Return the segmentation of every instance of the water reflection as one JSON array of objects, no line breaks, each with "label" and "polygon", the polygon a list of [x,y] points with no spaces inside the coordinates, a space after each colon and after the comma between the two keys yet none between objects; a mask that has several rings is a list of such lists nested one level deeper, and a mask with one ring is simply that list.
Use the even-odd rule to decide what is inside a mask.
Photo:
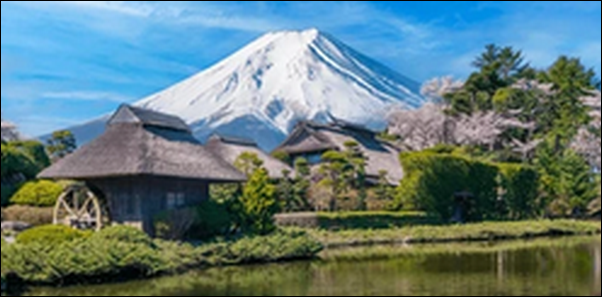
[{"label": "water reflection", "polygon": [[33,291],[30,295],[52,296],[247,296],[451,296],[589,296],[600,291],[600,237],[592,239],[546,241],[539,244],[512,244],[507,247],[489,247],[476,250],[473,245],[465,249],[457,245],[435,253],[428,252],[389,259],[366,261],[309,262],[280,265],[217,269],[175,277],[116,285],[72,288],[61,290],[50,289]]}]

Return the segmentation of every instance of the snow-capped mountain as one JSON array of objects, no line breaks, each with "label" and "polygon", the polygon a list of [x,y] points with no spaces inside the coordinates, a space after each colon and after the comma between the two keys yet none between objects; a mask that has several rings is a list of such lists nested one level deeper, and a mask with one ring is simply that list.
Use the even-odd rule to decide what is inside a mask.
[{"label": "snow-capped mountain", "polygon": [[[189,123],[198,139],[204,140],[214,132],[255,139],[263,149],[269,150],[277,146],[299,120],[312,120],[320,122],[328,122],[334,118],[374,128],[384,127],[384,114],[393,107],[414,108],[422,104],[423,100],[419,93],[419,84],[397,73],[354,50],[331,36],[313,29],[305,31],[291,31],[266,34],[216,65],[182,82],[138,102],[133,105],[179,116]],[[80,141],[88,140],[101,130],[103,119],[72,129]]]},{"label": "snow-capped mountain", "polygon": [[21,138],[19,133],[17,130],[16,126],[2,118],[1,121],[1,140],[7,142],[19,140]]}]

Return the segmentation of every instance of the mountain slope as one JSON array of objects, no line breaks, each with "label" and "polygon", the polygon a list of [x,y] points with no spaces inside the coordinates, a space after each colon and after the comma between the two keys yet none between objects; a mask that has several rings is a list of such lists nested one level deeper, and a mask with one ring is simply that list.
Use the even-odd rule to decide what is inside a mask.
[{"label": "mountain slope", "polygon": [[[280,32],[267,34],[211,68],[165,90],[142,100],[134,105],[180,116],[190,125],[198,138],[204,140],[214,132],[255,139],[263,149],[269,150],[278,145],[299,120],[312,120],[327,122],[335,118],[375,128],[384,127],[384,113],[393,106],[413,108],[422,105],[422,99],[419,95],[419,85],[359,53],[332,37],[313,29],[300,32]],[[78,127],[79,132],[87,130],[88,125]],[[75,135],[82,139],[90,139],[89,135],[82,138],[76,130]]]}]

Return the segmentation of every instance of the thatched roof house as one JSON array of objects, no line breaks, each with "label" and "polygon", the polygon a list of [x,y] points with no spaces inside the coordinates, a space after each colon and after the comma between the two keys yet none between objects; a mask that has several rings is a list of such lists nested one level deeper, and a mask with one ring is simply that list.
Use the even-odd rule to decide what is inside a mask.
[{"label": "thatched roof house", "polygon": [[367,165],[366,169],[370,181],[375,182],[379,175],[379,171],[387,171],[389,182],[393,185],[398,185],[403,176],[403,172],[399,158],[400,150],[392,145],[383,141],[379,140],[376,133],[365,128],[340,121],[334,123],[329,125],[325,125],[308,122],[301,122],[296,126],[291,134],[276,150],[285,152],[290,155],[292,159],[302,157],[308,160],[312,164],[320,164],[322,154],[330,150],[336,150],[341,151],[345,150],[345,144],[352,142],[359,144],[359,148],[367,158]]},{"label": "thatched roof house", "polygon": [[227,162],[203,147],[193,136],[187,125],[180,118],[130,106],[124,105],[110,118],[105,134],[43,171],[38,177],[46,179],[65,179],[83,181],[103,196],[111,211],[111,219],[116,222],[137,224],[147,232],[152,233],[152,220],[155,215],[169,209],[191,206],[208,199],[209,195],[208,183],[240,182],[245,180],[245,176]]},{"label": "thatched roof house", "polygon": [[219,135],[213,135],[207,142],[206,147],[215,154],[220,156],[225,160],[231,164],[234,165],[239,156],[246,152],[255,154],[263,161],[263,165],[268,171],[272,179],[280,179],[284,177],[283,171],[290,172],[292,177],[293,168],[261,150],[256,143],[251,140],[221,136]]}]

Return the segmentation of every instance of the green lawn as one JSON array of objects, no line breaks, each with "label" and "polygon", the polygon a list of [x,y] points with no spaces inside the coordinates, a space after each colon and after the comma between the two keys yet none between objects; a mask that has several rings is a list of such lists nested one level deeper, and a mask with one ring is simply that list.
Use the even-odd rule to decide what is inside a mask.
[{"label": "green lawn", "polygon": [[306,229],[307,232],[327,248],[376,245],[461,242],[524,239],[543,237],[589,235],[600,234],[601,227],[600,222],[563,220],[549,221],[504,222],[494,222],[460,225],[434,226],[417,226],[377,230],[370,230],[362,229],[337,231],[314,229]]}]

